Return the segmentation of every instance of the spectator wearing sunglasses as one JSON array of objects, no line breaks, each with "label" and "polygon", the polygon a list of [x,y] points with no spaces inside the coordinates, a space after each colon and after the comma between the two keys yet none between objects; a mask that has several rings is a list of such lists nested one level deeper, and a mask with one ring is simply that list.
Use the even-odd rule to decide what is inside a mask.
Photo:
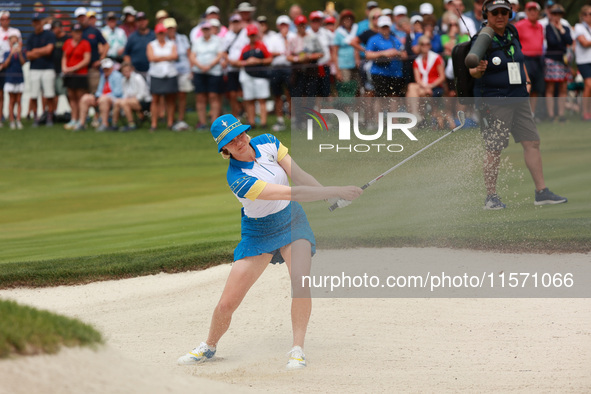
[{"label": "spectator wearing sunglasses", "polygon": [[566,198],[556,195],[547,188],[543,174],[539,134],[528,101],[530,80],[524,64],[525,58],[518,38],[511,28],[507,28],[511,12],[511,4],[506,0],[487,0],[483,6],[488,20],[488,25],[495,33],[490,47],[477,67],[470,69],[470,74],[477,79],[475,85],[475,95],[485,98],[477,100],[477,107],[480,112],[481,124],[481,132],[485,142],[484,177],[487,195],[484,208],[488,210],[498,210],[506,208],[497,193],[496,186],[499,172],[501,151],[508,146],[510,133],[516,142],[522,144],[525,162],[535,184],[534,205],[558,204],[567,202]]}]

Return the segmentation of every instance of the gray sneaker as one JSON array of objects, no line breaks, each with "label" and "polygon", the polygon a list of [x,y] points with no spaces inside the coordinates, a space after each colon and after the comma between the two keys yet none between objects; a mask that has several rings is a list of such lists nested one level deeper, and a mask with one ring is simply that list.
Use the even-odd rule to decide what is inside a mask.
[{"label": "gray sneaker", "polygon": [[101,124],[101,125],[98,126],[95,131],[98,132],[104,132],[108,130],[107,126]]},{"label": "gray sneaker", "polygon": [[567,203],[567,198],[557,195],[552,192],[547,188],[543,189],[543,190],[535,192],[535,198],[534,205],[540,205]]},{"label": "gray sneaker", "polygon": [[487,195],[485,202],[484,209],[487,210],[498,210],[507,208],[505,204],[501,202],[500,198],[497,194]]}]

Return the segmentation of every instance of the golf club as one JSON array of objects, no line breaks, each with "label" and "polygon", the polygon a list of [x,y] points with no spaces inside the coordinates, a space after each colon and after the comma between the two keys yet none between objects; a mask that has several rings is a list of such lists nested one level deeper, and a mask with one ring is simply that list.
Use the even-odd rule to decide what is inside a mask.
[{"label": "golf club", "polygon": [[[461,128],[465,125],[465,114],[462,110],[457,113],[460,124],[452,130],[444,135],[413,154],[388,170],[372,180],[367,183],[360,188],[364,190],[366,189],[391,172],[403,164],[427,149],[438,142]],[[333,211],[338,208],[348,205],[349,201],[341,199],[337,201],[329,207],[329,211]]]}]

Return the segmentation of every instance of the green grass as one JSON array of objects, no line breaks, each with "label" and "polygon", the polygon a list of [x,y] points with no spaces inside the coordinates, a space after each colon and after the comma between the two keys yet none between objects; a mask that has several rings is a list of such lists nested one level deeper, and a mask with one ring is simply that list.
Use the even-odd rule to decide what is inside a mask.
[{"label": "green grass", "polygon": [[[240,236],[240,204],[230,192],[225,179],[227,164],[217,153],[209,133],[159,131],[151,135],[146,130],[130,133],[73,133],[54,127],[18,131],[0,130],[0,288],[20,285],[43,286],[200,268],[231,259],[231,253]],[[523,162],[521,147],[513,142],[503,155],[499,192],[510,208],[500,212],[483,212],[484,191],[480,166],[482,153],[478,130],[463,130],[450,136],[377,183],[349,207],[329,213],[324,202],[304,204],[320,247],[361,246],[442,246],[510,251],[570,251],[585,252],[591,250],[591,203],[589,197],[591,181],[591,141],[588,134],[589,124],[573,121],[566,126],[544,124],[540,126],[545,175],[550,189],[569,198],[568,205],[533,207],[533,184]],[[298,163],[325,184],[363,184],[438,137],[442,132],[417,132],[419,143],[402,142],[406,151],[396,154],[370,155],[310,155],[314,149],[284,132],[276,134],[291,151]]]},{"label": "green grass", "polygon": [[95,346],[103,342],[101,334],[92,327],[77,320],[61,316],[27,306],[23,306],[11,301],[0,300],[0,350],[0,358],[5,358],[15,354],[26,355],[45,353],[55,353],[63,346]]}]

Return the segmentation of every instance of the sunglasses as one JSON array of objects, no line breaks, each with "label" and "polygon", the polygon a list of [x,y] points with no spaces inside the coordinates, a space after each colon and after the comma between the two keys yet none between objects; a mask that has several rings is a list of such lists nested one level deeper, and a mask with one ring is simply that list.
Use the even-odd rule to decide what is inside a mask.
[{"label": "sunglasses", "polygon": [[500,13],[503,16],[508,16],[509,14],[509,10],[504,9],[500,10],[494,10],[489,12],[494,16],[498,16]]}]

